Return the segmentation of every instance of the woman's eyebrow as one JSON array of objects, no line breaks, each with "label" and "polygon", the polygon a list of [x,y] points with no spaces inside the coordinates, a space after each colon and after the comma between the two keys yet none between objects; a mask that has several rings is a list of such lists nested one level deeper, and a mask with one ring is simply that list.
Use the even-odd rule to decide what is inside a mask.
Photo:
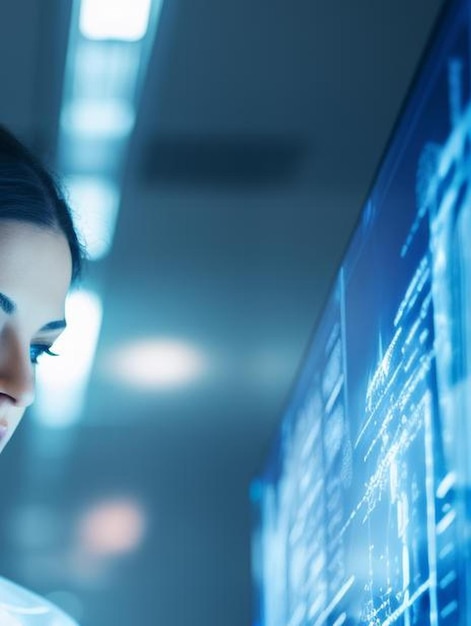
[{"label": "woman's eyebrow", "polygon": [[42,332],[54,330],[62,330],[66,328],[66,323],[65,319],[60,320],[52,321],[46,324],[42,327],[41,326],[40,332]]},{"label": "woman's eyebrow", "polygon": [[5,314],[9,315],[13,314],[16,310],[16,305],[12,300],[2,293],[0,291],[0,308]]},{"label": "woman's eyebrow", "polygon": [[[10,315],[16,311],[17,307],[15,303],[8,297],[4,294],[0,292],[0,308],[5,314]],[[65,319],[62,319],[49,322],[42,327],[41,326],[40,332],[43,332],[57,330],[62,330],[66,328],[66,323]]]}]

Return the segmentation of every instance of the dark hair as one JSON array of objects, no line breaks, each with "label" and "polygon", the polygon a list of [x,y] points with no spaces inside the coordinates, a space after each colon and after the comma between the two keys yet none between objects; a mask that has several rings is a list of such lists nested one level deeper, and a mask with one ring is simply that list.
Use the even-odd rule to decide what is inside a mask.
[{"label": "dark hair", "polygon": [[0,220],[9,219],[32,223],[44,227],[50,228],[63,233],[68,241],[72,259],[72,282],[80,276],[82,268],[83,251],[74,226],[70,209],[64,198],[59,186],[52,176],[32,153],[10,132],[4,126],[0,125]]}]

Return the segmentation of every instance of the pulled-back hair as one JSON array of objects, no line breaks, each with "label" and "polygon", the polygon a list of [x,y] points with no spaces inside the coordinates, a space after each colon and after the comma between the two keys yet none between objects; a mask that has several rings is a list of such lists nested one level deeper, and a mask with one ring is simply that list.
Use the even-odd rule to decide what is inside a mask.
[{"label": "pulled-back hair", "polygon": [[73,222],[70,210],[57,183],[36,157],[10,132],[4,126],[0,125],[0,220],[7,219],[31,223],[58,231],[64,234],[68,242],[72,259],[72,281],[76,280],[80,275],[82,267],[82,249]]}]

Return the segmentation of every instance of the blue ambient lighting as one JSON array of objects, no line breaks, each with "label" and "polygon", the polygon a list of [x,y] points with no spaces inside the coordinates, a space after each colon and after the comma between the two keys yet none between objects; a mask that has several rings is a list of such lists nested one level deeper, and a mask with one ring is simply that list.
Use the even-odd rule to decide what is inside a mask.
[{"label": "blue ambient lighting", "polygon": [[97,295],[89,291],[74,291],[67,298],[66,309],[67,328],[54,344],[54,349],[61,357],[56,359],[44,356],[37,367],[36,377],[37,385],[37,394],[35,408],[36,420],[47,427],[61,428],[71,426],[79,420],[83,406],[85,394],[98,340],[102,316],[101,302]]}]

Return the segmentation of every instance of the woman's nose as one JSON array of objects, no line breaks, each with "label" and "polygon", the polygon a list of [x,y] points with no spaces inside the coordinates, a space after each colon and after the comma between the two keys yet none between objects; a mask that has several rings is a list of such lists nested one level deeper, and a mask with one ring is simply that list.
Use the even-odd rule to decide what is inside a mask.
[{"label": "woman's nose", "polygon": [[34,400],[35,383],[34,378],[34,369],[30,357],[29,344],[22,342],[15,332],[3,329],[4,332],[0,333],[0,393],[9,397],[14,405],[25,408],[31,404]]}]

